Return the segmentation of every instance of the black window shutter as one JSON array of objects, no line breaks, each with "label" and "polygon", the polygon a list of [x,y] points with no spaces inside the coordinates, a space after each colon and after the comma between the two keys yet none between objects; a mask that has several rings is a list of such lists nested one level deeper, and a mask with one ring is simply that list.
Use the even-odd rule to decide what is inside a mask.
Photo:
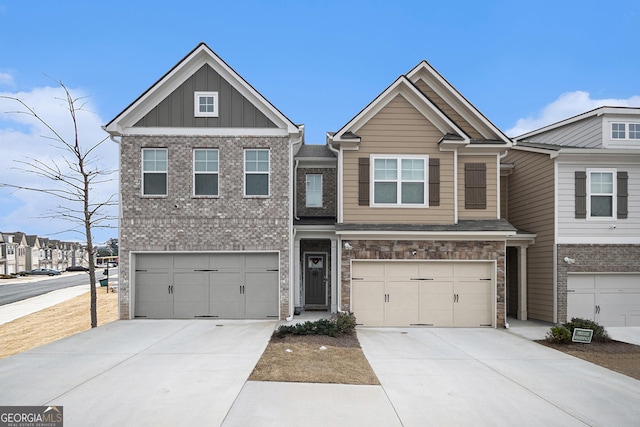
[{"label": "black window shutter", "polygon": [[575,218],[582,219],[586,218],[586,177],[586,171],[575,171]]},{"label": "black window shutter", "polygon": [[359,158],[358,164],[359,170],[358,169],[359,189],[359,197],[358,204],[361,206],[369,206],[370,202],[369,198],[370,190],[370,162],[368,157],[363,158]]},{"label": "black window shutter", "polygon": [[627,219],[628,215],[628,176],[627,172],[623,172],[617,171],[617,219]]},{"label": "black window shutter", "polygon": [[429,158],[429,206],[440,206],[440,162],[438,158]]},{"label": "black window shutter", "polygon": [[486,163],[465,163],[465,209],[486,209]]}]

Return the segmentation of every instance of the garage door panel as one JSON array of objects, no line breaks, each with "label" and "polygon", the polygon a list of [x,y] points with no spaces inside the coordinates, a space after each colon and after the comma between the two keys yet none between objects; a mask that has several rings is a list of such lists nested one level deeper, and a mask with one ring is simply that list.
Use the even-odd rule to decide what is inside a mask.
[{"label": "garage door panel", "polygon": [[206,273],[195,272],[173,273],[173,318],[189,318],[205,316],[209,316],[209,287]]},{"label": "garage door panel", "polygon": [[459,263],[457,270],[456,268],[457,280],[460,282],[473,281],[491,279],[492,275],[492,264],[485,263],[471,262],[466,263]]},{"label": "garage door panel", "polygon": [[228,253],[228,254],[220,253],[222,254],[209,255],[209,268],[218,270],[219,271],[237,271],[241,270],[244,264],[244,257],[239,254]]},{"label": "garage door panel", "polygon": [[573,290],[577,291],[582,290],[595,290],[595,278],[592,276],[583,276],[577,275],[579,276],[569,276],[567,286],[568,290]]},{"label": "garage door panel", "polygon": [[174,269],[187,269],[191,270],[200,269],[208,269],[209,265],[209,259],[208,255],[204,254],[173,254],[173,265]]},{"label": "garage door panel", "polygon": [[252,318],[278,317],[279,302],[278,287],[273,285],[278,283],[279,272],[249,272],[245,273],[245,317]]},{"label": "garage door panel", "polygon": [[370,278],[382,277],[385,276],[385,264],[380,262],[354,262],[352,265],[352,277],[365,279]]},{"label": "garage door panel", "polygon": [[387,263],[385,266],[385,273],[387,277],[420,277],[420,267],[419,263],[414,263],[408,262],[406,263]]},{"label": "garage door panel", "polygon": [[421,283],[420,288],[420,314],[418,323],[437,327],[453,325],[453,318],[454,314],[453,309],[454,300],[453,296],[454,288],[454,283],[452,280],[448,281],[430,281]]},{"label": "garage door panel", "polygon": [[138,317],[161,318],[171,317],[172,313],[171,304],[171,296],[169,291],[170,281],[170,275],[168,271],[163,272],[140,272],[136,273],[136,294],[134,316]]},{"label": "garage door panel", "polygon": [[412,281],[390,281],[386,284],[387,302],[385,305],[385,317],[384,326],[404,326],[419,323],[419,283]]},{"label": "garage door panel", "polygon": [[567,303],[568,307],[567,314],[567,321],[575,317],[594,320],[595,310],[595,293],[567,293]]},{"label": "garage door panel", "polygon": [[450,278],[454,276],[455,267],[455,263],[451,262],[426,262],[419,264],[419,273],[421,277],[431,278],[435,279],[442,278]]},{"label": "garage door panel", "polygon": [[210,273],[210,315],[221,318],[242,318],[244,314],[244,299],[241,288],[243,281],[243,275],[239,272],[234,272],[222,273],[218,272],[216,273]]},{"label": "garage door panel", "polygon": [[278,262],[278,258],[277,254],[267,253],[269,254],[253,254],[249,256],[244,257],[244,265],[245,271],[268,271],[266,270],[275,271],[279,268]]},{"label": "garage door panel", "polygon": [[379,326],[384,324],[384,291],[385,283],[382,281],[353,281],[352,286],[352,310],[356,318],[357,323],[366,326]]},{"label": "garage door panel", "polygon": [[136,269],[156,269],[165,270],[172,266],[173,262],[173,255],[167,254],[139,254],[136,258]]}]

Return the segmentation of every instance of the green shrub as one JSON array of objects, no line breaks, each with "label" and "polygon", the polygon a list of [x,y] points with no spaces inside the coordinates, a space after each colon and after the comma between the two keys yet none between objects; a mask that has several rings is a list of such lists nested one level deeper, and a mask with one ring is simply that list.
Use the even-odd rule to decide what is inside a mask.
[{"label": "green shrub", "polygon": [[355,316],[350,313],[344,314],[340,313],[330,319],[320,319],[316,321],[308,321],[292,325],[282,325],[278,327],[274,333],[278,337],[283,337],[286,335],[325,335],[333,337],[351,333],[355,330],[356,323]]},{"label": "green shrub", "polygon": [[604,327],[600,325],[596,322],[591,320],[579,318],[572,318],[570,322],[565,323],[563,326],[568,329],[572,337],[575,328],[589,329],[593,330],[593,334],[592,341],[602,342],[606,342],[610,340],[610,338],[607,332]]},{"label": "green shrub", "polygon": [[556,343],[567,343],[571,342],[572,332],[564,326],[555,326],[546,334],[546,338],[549,342]]}]

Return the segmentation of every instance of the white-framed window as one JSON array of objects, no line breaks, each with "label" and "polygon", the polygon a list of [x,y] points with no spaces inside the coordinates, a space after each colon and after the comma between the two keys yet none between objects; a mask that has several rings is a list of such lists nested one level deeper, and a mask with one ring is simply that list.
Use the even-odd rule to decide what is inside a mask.
[{"label": "white-framed window", "polygon": [[142,194],[145,196],[167,196],[167,149],[155,148],[144,148],[142,152]]},{"label": "white-framed window", "polygon": [[193,182],[194,196],[219,196],[219,153],[218,149],[193,149]]},{"label": "white-framed window", "polygon": [[306,174],[306,207],[323,207],[322,179],[322,174]]},{"label": "white-framed window", "polygon": [[640,123],[632,123],[613,122],[611,125],[611,138],[617,140],[621,139],[638,140],[640,139]]},{"label": "white-framed window", "polygon": [[244,156],[245,196],[253,197],[258,196],[269,196],[270,166],[270,151],[267,149],[244,149]]},{"label": "white-framed window", "polygon": [[419,207],[427,206],[427,176],[428,156],[379,156],[371,156],[372,180],[372,206],[404,206]]},{"label": "white-framed window", "polygon": [[588,191],[587,198],[587,206],[588,218],[593,219],[610,219],[615,218],[616,208],[616,171],[611,169],[603,170],[591,170],[587,169],[587,187]]},{"label": "white-framed window", "polygon": [[198,91],[194,93],[194,113],[195,117],[218,117],[218,92],[210,92]]}]

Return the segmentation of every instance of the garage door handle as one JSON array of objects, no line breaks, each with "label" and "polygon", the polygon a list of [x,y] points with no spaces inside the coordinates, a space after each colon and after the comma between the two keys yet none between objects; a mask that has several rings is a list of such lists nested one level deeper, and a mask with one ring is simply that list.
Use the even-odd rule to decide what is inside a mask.
[{"label": "garage door handle", "polygon": [[215,269],[197,269],[193,271],[202,272],[216,272],[219,270]]}]

